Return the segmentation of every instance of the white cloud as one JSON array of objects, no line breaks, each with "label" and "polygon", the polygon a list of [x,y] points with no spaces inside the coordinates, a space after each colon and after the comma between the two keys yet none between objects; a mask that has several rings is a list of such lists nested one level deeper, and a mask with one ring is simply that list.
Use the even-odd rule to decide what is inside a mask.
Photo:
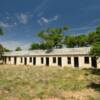
[{"label": "white cloud", "polygon": [[58,20],[59,16],[55,15],[57,16],[53,16],[55,17],[49,19],[45,17],[41,17],[38,21],[38,22],[40,25],[45,24],[51,23],[52,22]]},{"label": "white cloud", "polygon": [[49,20],[47,18],[43,17],[42,16],[41,21],[43,21],[45,23],[49,23]]},{"label": "white cloud", "polygon": [[20,22],[20,23],[25,24],[27,24],[29,19],[29,15],[27,14],[22,13],[19,15],[17,15],[17,17]]},{"label": "white cloud", "polygon": [[9,40],[7,41],[1,41],[1,44],[5,47],[11,50],[15,50],[17,48],[15,47],[20,47],[24,50],[27,50],[29,47],[31,43],[27,42],[29,43],[25,43],[22,41],[13,41],[15,40],[11,41],[13,40]]},{"label": "white cloud", "polygon": [[9,24],[2,21],[1,20],[0,25],[1,27],[6,28],[11,27],[11,25],[9,25]]}]

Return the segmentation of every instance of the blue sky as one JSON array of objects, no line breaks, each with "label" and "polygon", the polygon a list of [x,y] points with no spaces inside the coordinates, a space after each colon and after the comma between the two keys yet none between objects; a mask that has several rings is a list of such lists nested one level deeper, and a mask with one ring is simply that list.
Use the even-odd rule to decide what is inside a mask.
[{"label": "blue sky", "polygon": [[18,46],[20,46],[24,49],[28,48],[31,43],[39,41],[39,39],[37,36],[37,32],[48,27],[53,27],[67,25],[65,24],[69,25],[70,29],[64,34],[78,34],[83,33],[85,34],[89,32],[94,30],[97,25],[100,25],[100,0],[0,0],[0,26],[4,27],[4,29],[5,35],[0,37],[0,43],[2,43],[5,47],[9,48],[14,49]]}]

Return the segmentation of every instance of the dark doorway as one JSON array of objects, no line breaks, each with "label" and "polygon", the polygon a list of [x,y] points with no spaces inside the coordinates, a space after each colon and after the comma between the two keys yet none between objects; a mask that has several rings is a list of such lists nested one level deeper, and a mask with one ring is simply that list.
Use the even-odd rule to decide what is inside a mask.
[{"label": "dark doorway", "polygon": [[33,65],[36,65],[36,57],[33,57]]},{"label": "dark doorway", "polygon": [[25,56],[24,61],[24,65],[27,65],[27,58]]},{"label": "dark doorway", "polygon": [[5,65],[6,63],[6,57],[3,58]]},{"label": "dark doorway", "polygon": [[49,66],[49,57],[46,57],[46,66]]},{"label": "dark doorway", "polygon": [[61,57],[58,57],[58,66],[62,66],[62,61]]},{"label": "dark doorway", "polygon": [[92,57],[91,59],[92,67],[97,68],[97,64],[96,57]]},{"label": "dark doorway", "polygon": [[74,57],[74,67],[79,67],[79,58],[78,57]]},{"label": "dark doorway", "polygon": [[14,63],[16,66],[17,61],[17,57],[14,57]]}]

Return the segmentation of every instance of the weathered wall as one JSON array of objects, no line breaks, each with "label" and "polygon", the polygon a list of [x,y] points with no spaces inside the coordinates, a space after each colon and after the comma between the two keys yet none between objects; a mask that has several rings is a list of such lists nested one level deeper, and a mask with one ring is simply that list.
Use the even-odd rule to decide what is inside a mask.
[{"label": "weathered wall", "polygon": [[[62,62],[62,67],[73,67],[74,69],[74,57],[78,57],[79,61],[79,67],[82,68],[90,68],[91,66],[91,57],[89,57],[89,64],[85,64],[84,61],[84,56],[69,56],[68,57],[72,58],[71,59],[71,64],[68,64],[68,61],[67,56],[64,56],[62,56]],[[45,66],[46,64],[46,56],[41,56],[41,57],[39,56],[37,57],[36,58],[36,66]],[[61,57],[61,56],[49,56],[49,66],[58,66],[58,57]],[[24,65],[25,60],[24,57],[20,57],[16,57],[16,61],[17,65]],[[14,64],[14,57],[11,57],[9,61],[9,57],[6,57],[6,64]],[[33,65],[33,56],[32,58],[32,62],[30,62],[30,57],[26,57],[27,59],[27,65]],[[97,61],[97,65],[99,69],[100,67],[100,57]],[[56,63],[53,63],[53,57],[56,57]],[[43,60],[43,65],[41,62],[41,58],[43,58],[44,62]],[[22,62],[21,63],[21,58],[22,58]]]}]

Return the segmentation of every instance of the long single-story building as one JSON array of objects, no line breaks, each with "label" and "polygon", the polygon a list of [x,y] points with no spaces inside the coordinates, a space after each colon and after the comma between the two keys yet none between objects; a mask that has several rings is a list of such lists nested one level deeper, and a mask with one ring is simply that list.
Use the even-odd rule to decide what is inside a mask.
[{"label": "long single-story building", "polygon": [[84,47],[80,48],[64,48],[60,49],[44,50],[40,50],[24,51],[17,51],[5,52],[3,55],[3,60],[4,64],[8,64],[21,65],[25,65],[42,66],[54,66],[67,67],[71,67],[88,68],[92,68],[90,67],[96,68],[100,68],[100,57],[97,61],[94,57],[89,56],[90,47]]}]

